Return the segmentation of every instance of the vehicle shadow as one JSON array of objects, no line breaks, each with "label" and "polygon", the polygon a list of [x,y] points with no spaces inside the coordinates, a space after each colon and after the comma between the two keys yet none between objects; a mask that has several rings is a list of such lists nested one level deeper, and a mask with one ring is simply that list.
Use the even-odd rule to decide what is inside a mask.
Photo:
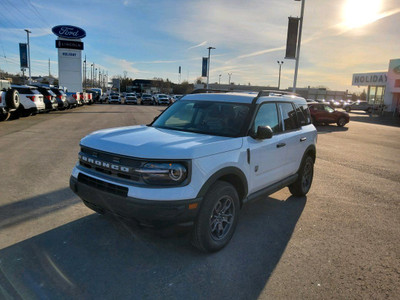
[{"label": "vehicle shadow", "polygon": [[49,214],[80,202],[80,201],[69,188],[65,188],[59,190],[15,202],[1,206],[0,207],[0,228],[5,229],[11,226]]},{"label": "vehicle shadow", "polygon": [[94,214],[83,218],[6,248],[0,251],[0,297],[6,298],[51,299],[246,299],[257,299],[264,288],[281,257],[291,237],[297,222],[306,204],[306,198],[289,197],[285,202],[270,197],[244,206],[236,232],[230,244],[219,252],[210,254],[201,253],[190,245],[188,230],[177,230],[166,239],[156,230],[144,230],[126,221]]},{"label": "vehicle shadow", "polygon": [[383,125],[400,127],[400,118],[392,115],[392,114],[385,115],[373,114],[351,112],[351,116],[350,118],[351,122],[361,122],[366,123]]},{"label": "vehicle shadow", "polygon": [[343,127],[341,127],[334,125],[317,125],[315,126],[317,130],[318,134],[323,134],[335,132],[344,132],[348,131],[349,128],[348,127],[347,128],[348,124]]}]

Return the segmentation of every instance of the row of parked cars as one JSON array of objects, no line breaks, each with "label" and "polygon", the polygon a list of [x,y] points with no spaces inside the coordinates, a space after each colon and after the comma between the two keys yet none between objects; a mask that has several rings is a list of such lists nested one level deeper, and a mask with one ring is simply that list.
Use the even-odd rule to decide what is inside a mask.
[{"label": "row of parked cars", "polygon": [[76,92],[73,93],[65,92],[63,88],[53,86],[35,85],[11,85],[7,80],[1,80],[0,83],[1,92],[0,97],[0,122],[9,119],[9,118],[16,119],[20,117],[25,117],[39,113],[49,113],[50,111],[70,109],[75,107],[94,103],[93,97],[92,93]]},{"label": "row of parked cars", "polygon": [[100,98],[100,102],[104,103],[129,104],[138,104],[145,105],[143,104],[154,105],[169,105],[180,99],[182,95],[153,94],[143,93],[144,94],[130,93],[125,93],[121,94],[117,92],[112,92],[108,94],[106,93]]},{"label": "row of parked cars", "polygon": [[368,113],[372,113],[375,110],[379,110],[384,108],[384,104],[371,104],[366,101],[359,100],[355,101],[347,100],[321,100],[307,99],[307,102],[316,102],[325,104],[329,105],[333,108],[341,108],[345,110],[346,112],[355,111],[364,111]]}]

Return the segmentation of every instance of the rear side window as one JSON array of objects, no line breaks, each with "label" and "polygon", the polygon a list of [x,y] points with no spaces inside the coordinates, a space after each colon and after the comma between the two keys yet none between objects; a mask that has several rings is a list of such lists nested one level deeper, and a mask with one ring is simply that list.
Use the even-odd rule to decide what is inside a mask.
[{"label": "rear side window", "polygon": [[296,108],[296,112],[298,121],[300,126],[311,124],[311,118],[309,109],[307,104],[299,105],[301,104],[295,104]]},{"label": "rear side window", "polygon": [[278,103],[281,112],[283,124],[284,126],[284,131],[287,131],[296,129],[299,127],[298,124],[297,119],[296,112],[292,104],[293,103]]}]

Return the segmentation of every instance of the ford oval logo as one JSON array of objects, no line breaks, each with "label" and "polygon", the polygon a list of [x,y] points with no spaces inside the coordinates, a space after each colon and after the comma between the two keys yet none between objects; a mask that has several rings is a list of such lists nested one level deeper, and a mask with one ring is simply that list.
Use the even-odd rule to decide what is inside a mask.
[{"label": "ford oval logo", "polygon": [[59,25],[52,28],[52,32],[59,37],[63,38],[72,39],[78,39],[83,38],[86,36],[86,32],[82,29],[78,27],[69,25]]}]

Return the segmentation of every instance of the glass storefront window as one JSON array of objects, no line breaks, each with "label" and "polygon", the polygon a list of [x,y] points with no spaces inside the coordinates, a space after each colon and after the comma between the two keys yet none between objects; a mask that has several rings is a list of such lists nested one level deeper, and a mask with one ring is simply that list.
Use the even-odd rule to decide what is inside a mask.
[{"label": "glass storefront window", "polygon": [[368,93],[368,97],[367,99],[368,103],[373,104],[382,104],[384,100],[385,87],[383,86],[369,86]]}]

